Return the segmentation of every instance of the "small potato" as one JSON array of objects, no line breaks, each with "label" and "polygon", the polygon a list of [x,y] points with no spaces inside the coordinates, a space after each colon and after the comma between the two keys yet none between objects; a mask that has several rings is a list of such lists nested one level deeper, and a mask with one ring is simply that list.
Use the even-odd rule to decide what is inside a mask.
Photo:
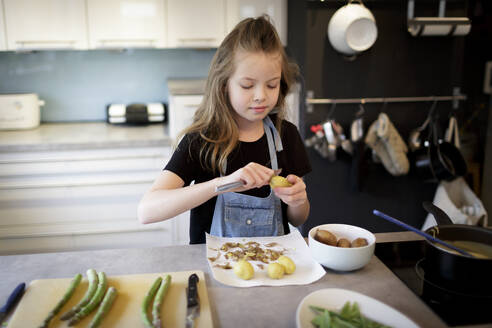
[{"label": "small potato", "polygon": [[279,176],[273,176],[270,181],[270,184],[271,188],[282,187],[288,187],[292,186],[292,184],[288,182],[288,181],[285,177]]},{"label": "small potato", "polygon": [[234,266],[233,268],[233,272],[240,278],[244,280],[248,280],[254,277],[254,269],[252,265],[247,261],[243,260],[239,260]]},{"label": "small potato", "polygon": [[344,238],[340,238],[337,243],[337,247],[348,248],[352,247],[351,246],[351,245],[350,241]]},{"label": "small potato", "polygon": [[364,238],[356,238],[356,239],[352,241],[352,247],[361,247],[366,246],[368,245],[368,241]]},{"label": "small potato", "polygon": [[279,279],[283,278],[285,271],[285,270],[284,266],[279,263],[275,262],[273,262],[268,264],[267,271],[268,276],[273,279]]},{"label": "small potato", "polygon": [[286,256],[283,255],[278,258],[278,262],[283,266],[284,266],[285,272],[287,274],[291,274],[295,271],[296,267],[295,263],[292,260],[292,259]]},{"label": "small potato", "polygon": [[335,246],[337,245],[337,239],[335,235],[330,232],[326,230],[322,230],[318,229],[315,235],[315,239],[320,242],[328,245]]}]

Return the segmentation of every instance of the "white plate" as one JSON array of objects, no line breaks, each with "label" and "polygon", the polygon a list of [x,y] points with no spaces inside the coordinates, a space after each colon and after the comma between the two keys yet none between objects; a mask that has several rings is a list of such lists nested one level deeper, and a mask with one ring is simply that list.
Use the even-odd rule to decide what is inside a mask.
[{"label": "white plate", "polygon": [[319,306],[334,311],[339,311],[347,301],[357,303],[362,314],[366,317],[370,319],[389,326],[401,328],[413,328],[420,327],[403,314],[391,307],[375,299],[353,291],[335,288],[328,288],[319,290],[311,293],[302,300],[297,308],[296,317],[296,326],[299,328],[314,328],[310,321],[315,317],[315,313],[308,307],[311,305]]}]

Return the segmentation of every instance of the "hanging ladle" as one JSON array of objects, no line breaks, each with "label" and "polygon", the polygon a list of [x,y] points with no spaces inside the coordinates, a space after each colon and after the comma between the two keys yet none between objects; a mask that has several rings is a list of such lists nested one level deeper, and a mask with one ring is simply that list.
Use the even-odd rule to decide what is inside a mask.
[{"label": "hanging ladle", "polygon": [[424,237],[428,240],[435,243],[439,244],[455,251],[463,255],[470,257],[476,257],[462,249],[459,248],[440,239],[433,237],[433,236],[415,228],[403,222],[388,215],[377,210],[373,210],[373,214],[382,218],[390,222],[398,225],[406,229],[414,232]]}]

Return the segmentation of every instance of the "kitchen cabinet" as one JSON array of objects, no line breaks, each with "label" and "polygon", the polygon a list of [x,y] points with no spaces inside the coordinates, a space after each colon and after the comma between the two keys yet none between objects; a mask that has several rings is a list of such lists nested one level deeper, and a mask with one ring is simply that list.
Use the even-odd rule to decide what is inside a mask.
[{"label": "kitchen cabinet", "polygon": [[0,0],[0,51],[2,51],[6,50],[6,44],[5,25],[3,8],[3,0]]},{"label": "kitchen cabinet", "polygon": [[87,29],[85,0],[3,0],[4,4],[7,45],[7,50],[55,49],[83,49],[87,48]]},{"label": "kitchen cabinet", "polygon": [[182,47],[199,48],[203,48],[218,47],[225,35],[225,16],[226,0],[189,0],[185,1],[177,0],[168,0],[168,46],[172,48]]},{"label": "kitchen cabinet", "polygon": [[268,14],[272,20],[277,31],[284,46],[287,46],[287,0],[271,0],[267,1],[261,0],[229,0],[227,3],[227,25],[226,27],[227,33],[231,31],[238,22],[249,17],[256,17],[264,14]]},{"label": "kitchen cabinet", "polygon": [[109,0],[102,1],[96,0],[87,0],[87,8],[89,32],[89,44],[90,48],[108,48],[131,47],[162,48],[166,46],[166,13],[165,0],[143,0],[139,1]]},{"label": "kitchen cabinet", "polygon": [[139,200],[155,179],[169,158],[171,151],[171,146],[147,146],[145,147],[131,147],[92,149],[76,149],[10,152],[1,152],[0,157],[0,238],[0,254],[81,250],[105,248],[120,248],[183,244],[188,244],[189,212],[172,219],[143,226],[137,219],[137,208]]}]

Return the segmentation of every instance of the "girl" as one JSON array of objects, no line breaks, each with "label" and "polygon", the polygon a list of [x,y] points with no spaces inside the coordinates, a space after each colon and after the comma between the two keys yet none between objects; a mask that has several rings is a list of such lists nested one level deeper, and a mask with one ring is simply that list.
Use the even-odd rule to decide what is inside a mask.
[{"label": "girl", "polygon": [[[165,168],[141,200],[138,209],[139,221],[145,224],[165,220],[191,209],[190,224],[190,243],[205,243],[205,232],[225,237],[282,235],[289,232],[288,222],[296,226],[305,222],[309,213],[309,203],[306,192],[306,187],[301,177],[311,170],[303,143],[295,126],[284,119],[285,114],[284,101],[297,73],[297,66],[288,62],[283,47],[275,30],[266,15],[255,19],[249,18],[241,21],[222,42],[212,61],[206,85],[204,99],[194,116],[193,123],[182,133],[183,137]],[[272,191],[268,183],[277,168],[282,168],[282,173],[293,186],[279,187]],[[227,192],[216,192],[215,188],[220,185],[241,180],[242,186]]]}]

